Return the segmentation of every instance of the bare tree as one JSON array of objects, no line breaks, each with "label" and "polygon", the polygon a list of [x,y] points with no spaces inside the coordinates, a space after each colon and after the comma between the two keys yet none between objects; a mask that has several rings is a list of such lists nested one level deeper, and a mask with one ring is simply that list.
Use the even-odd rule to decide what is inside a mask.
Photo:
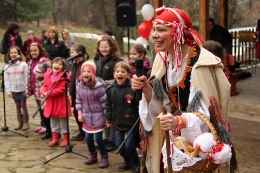
[{"label": "bare tree", "polygon": [[53,7],[56,7],[56,10],[54,11],[52,11],[53,21],[54,21],[54,25],[58,25],[58,15],[60,12],[62,6],[65,2],[67,0],[53,0]]}]

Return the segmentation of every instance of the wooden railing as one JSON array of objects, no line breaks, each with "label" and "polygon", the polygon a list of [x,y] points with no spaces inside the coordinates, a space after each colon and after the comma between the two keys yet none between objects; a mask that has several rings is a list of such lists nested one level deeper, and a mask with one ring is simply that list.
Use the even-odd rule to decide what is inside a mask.
[{"label": "wooden railing", "polygon": [[233,46],[232,53],[236,60],[238,62],[243,66],[247,68],[252,68],[252,73],[253,71],[253,67],[256,67],[257,60],[256,45],[256,41],[255,30],[253,29],[251,30],[247,30],[230,32],[233,37],[233,41],[232,46]]}]

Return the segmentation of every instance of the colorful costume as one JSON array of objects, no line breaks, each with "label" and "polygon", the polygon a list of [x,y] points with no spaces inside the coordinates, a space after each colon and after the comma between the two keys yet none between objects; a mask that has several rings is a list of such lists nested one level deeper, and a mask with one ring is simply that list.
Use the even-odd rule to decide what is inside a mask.
[{"label": "colorful costume", "polygon": [[[148,172],[161,172],[167,167],[166,150],[165,145],[163,148],[165,133],[161,128],[160,121],[157,117],[162,111],[162,104],[166,107],[168,112],[179,117],[185,117],[186,124],[179,129],[183,138],[187,141],[191,143],[202,133],[209,132],[209,128],[206,123],[196,116],[197,114],[187,108],[198,92],[201,92],[201,98],[198,99],[198,106],[195,112],[202,114],[209,120],[211,115],[208,107],[211,106],[210,97],[214,97],[220,109],[223,121],[227,121],[230,85],[223,72],[223,65],[220,59],[201,47],[203,41],[197,33],[190,29],[192,22],[190,18],[186,13],[179,9],[162,7],[156,10],[158,17],[154,20],[154,24],[170,26],[173,38],[173,46],[175,62],[172,62],[173,57],[166,52],[160,52],[156,55],[152,70],[151,75],[155,77],[151,82],[153,88],[152,97],[149,103],[143,95],[139,108],[139,112],[145,131],[152,136],[148,138],[148,142],[147,153],[145,163]],[[173,144],[175,136],[171,134],[171,164],[174,171],[182,170],[185,167],[190,167],[198,162],[200,158],[196,157],[182,156],[176,156],[177,151]],[[182,54],[182,45],[190,46],[189,52],[185,55]],[[229,172],[229,166],[220,167],[220,172]],[[171,130],[176,132],[176,128]],[[175,121],[179,124],[177,120]]]}]

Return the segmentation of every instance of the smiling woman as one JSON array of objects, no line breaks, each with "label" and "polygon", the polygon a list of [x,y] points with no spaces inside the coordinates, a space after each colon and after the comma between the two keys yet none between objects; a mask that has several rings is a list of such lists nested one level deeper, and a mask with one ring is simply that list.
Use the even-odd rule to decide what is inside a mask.
[{"label": "smiling woman", "polygon": [[[193,146],[195,146],[194,141],[200,134],[210,132],[206,123],[196,115],[201,114],[207,119],[211,119],[213,115],[209,108],[212,104],[210,98],[214,98],[217,105],[221,108],[219,112],[225,122],[227,120],[230,85],[222,70],[221,60],[200,46],[204,43],[204,42],[197,32],[191,29],[192,23],[191,18],[182,10],[175,8],[168,8],[164,7],[156,9],[157,16],[153,23],[153,31],[152,36],[157,54],[153,66],[150,81],[144,76],[138,77],[134,75],[132,81],[132,90],[142,90],[144,96],[140,102],[139,110],[140,118],[143,124],[144,130],[143,136],[146,140],[148,136],[148,144],[142,146],[143,151],[146,152],[145,165],[149,172],[162,172],[167,168],[169,173],[172,167],[173,172],[197,172],[192,169],[198,165],[203,158],[199,157],[195,153],[195,157],[191,157],[182,152],[181,149],[173,145],[178,136],[182,137]],[[219,169],[229,172],[229,166],[224,166]],[[199,172],[208,172],[202,167]],[[163,112],[162,104],[168,110]],[[211,171],[217,168],[212,164]],[[164,141],[165,138],[170,140]],[[161,154],[163,155],[162,161]]]}]

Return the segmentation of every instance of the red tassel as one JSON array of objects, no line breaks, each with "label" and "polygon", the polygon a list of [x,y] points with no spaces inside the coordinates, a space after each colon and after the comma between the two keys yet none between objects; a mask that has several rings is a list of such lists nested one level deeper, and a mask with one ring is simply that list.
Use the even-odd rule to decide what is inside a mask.
[{"label": "red tassel", "polygon": [[147,151],[148,143],[148,137],[143,137],[143,138],[140,145],[142,150],[145,151]]}]

